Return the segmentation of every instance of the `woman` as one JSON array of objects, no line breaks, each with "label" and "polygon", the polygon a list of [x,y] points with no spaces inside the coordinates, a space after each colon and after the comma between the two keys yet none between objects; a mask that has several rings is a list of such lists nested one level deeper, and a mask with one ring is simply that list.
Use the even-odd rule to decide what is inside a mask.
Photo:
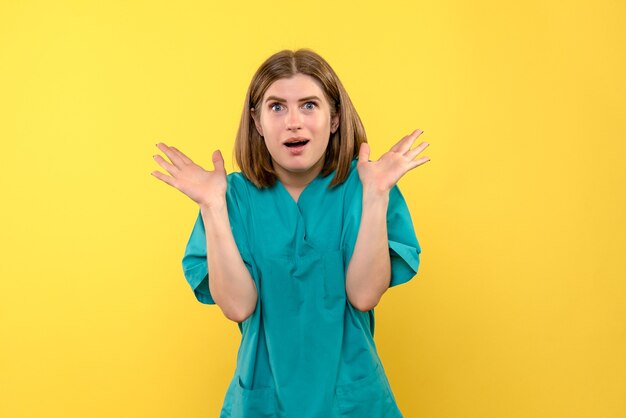
[{"label": "woman", "polygon": [[226,175],[220,151],[213,153],[214,172],[202,169],[176,148],[162,144],[156,145],[171,161],[155,155],[155,161],[171,175],[153,172],[157,178],[174,187],[198,203],[200,210],[183,258],[184,273],[199,302],[219,305],[226,317],[238,323],[242,336],[235,373],[225,396],[221,417],[343,417],[374,418],[401,417],[375,346],[373,309],[389,287],[409,281],[417,272],[420,252],[408,209],[396,183],[408,171],[430,160],[426,157],[416,158],[428,144],[410,148],[422,131],[417,130],[402,139],[377,161],[368,162],[369,152],[364,128],[344,88],[329,64],[312,50],[276,52],[259,67],[249,86],[235,146],[237,163],[243,172]]}]

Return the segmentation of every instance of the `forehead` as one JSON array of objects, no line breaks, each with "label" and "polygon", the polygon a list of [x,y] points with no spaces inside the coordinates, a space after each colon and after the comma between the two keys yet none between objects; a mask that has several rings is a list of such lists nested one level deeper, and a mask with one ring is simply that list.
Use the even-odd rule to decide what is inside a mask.
[{"label": "forehead", "polygon": [[279,79],[275,81],[269,86],[264,95],[264,101],[270,96],[277,97],[288,101],[292,100],[296,101],[300,98],[304,97],[315,96],[319,97],[321,100],[325,100],[325,94],[319,82],[314,77],[299,73],[291,77]]}]

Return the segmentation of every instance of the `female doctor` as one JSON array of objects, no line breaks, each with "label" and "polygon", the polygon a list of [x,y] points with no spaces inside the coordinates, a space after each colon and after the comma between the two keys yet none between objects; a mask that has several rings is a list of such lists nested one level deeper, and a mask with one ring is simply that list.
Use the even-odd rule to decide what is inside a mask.
[{"label": "female doctor", "polygon": [[199,302],[218,305],[226,317],[237,322],[242,334],[235,372],[224,399],[220,417],[351,418],[402,418],[374,344],[374,308],[388,288],[409,281],[418,271],[420,250],[408,209],[396,182],[409,171],[429,161],[429,157],[417,157],[429,145],[425,141],[412,148],[422,131],[418,129],[403,138],[377,161],[369,161],[369,148],[362,122],[336,73],[323,58],[309,49],[285,50],[272,55],[259,67],[248,88],[235,145],[236,160],[241,171],[227,174],[220,151],[213,152],[214,171],[203,169],[177,148],[160,143],[156,146],[168,159],[156,154],[155,160],[169,175],[154,170],[153,176],[181,191],[199,205],[199,212],[183,257],[184,275]]}]

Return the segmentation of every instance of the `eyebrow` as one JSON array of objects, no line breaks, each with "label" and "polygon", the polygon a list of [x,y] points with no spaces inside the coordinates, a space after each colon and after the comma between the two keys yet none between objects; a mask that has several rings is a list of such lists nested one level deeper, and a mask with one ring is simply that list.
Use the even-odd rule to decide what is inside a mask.
[{"label": "eyebrow", "polygon": [[[269,96],[265,101],[265,102],[272,101],[282,102],[286,102],[286,100],[282,98],[275,96]],[[305,97],[298,100],[299,102],[303,102],[313,100],[321,101],[321,99],[317,96],[307,96],[309,97]]]}]

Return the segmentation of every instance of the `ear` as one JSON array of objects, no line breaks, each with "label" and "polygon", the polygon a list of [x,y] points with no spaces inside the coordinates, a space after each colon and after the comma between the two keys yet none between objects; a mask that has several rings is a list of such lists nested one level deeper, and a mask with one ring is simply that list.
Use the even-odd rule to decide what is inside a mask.
[{"label": "ear", "polygon": [[331,133],[334,134],[337,130],[339,127],[340,122],[340,118],[339,113],[336,113],[331,119]]},{"label": "ear", "polygon": [[263,137],[263,133],[261,125],[259,119],[259,115],[255,108],[250,108],[250,112],[255,125],[257,131],[261,137]]}]

